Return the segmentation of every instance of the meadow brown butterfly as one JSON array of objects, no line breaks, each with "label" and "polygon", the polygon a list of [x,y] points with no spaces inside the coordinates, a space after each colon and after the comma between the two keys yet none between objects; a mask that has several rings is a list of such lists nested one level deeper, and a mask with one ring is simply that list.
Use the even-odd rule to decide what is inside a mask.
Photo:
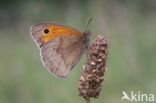
[{"label": "meadow brown butterfly", "polygon": [[90,32],[87,30],[86,32],[82,33],[70,27],[62,25],[55,23],[41,23],[39,24],[33,25],[30,30],[31,35],[33,39],[39,48],[40,50],[41,59],[45,68],[47,68],[49,72],[53,74],[57,77],[62,78],[66,77],[70,71],[77,63],[80,59],[84,53],[85,53],[89,46],[90,36]]}]

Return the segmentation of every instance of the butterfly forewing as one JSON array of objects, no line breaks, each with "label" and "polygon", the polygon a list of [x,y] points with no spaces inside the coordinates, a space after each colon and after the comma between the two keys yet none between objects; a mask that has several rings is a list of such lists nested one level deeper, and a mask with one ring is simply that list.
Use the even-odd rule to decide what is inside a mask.
[{"label": "butterfly forewing", "polygon": [[44,44],[41,40],[42,34],[41,32],[43,28],[43,25],[39,24],[35,24],[37,25],[32,26],[30,30],[31,37],[32,37],[36,44],[39,48]]}]

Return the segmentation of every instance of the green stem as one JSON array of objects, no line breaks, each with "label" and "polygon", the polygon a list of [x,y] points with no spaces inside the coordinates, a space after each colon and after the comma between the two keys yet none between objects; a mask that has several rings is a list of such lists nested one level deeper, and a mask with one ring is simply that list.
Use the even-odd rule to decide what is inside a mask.
[{"label": "green stem", "polygon": [[90,103],[90,99],[85,101],[87,102],[85,103]]}]

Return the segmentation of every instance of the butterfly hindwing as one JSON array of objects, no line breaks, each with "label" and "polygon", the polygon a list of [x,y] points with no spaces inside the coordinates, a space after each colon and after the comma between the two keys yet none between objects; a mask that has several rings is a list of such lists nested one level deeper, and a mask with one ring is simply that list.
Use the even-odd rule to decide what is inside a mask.
[{"label": "butterfly hindwing", "polygon": [[41,55],[43,63],[47,69],[57,77],[65,77],[67,76],[69,72],[73,67],[79,60],[85,50],[81,45],[82,45],[81,38],[80,36],[66,35],[64,36],[59,36],[54,38],[50,40],[46,43],[45,43],[41,49]]}]

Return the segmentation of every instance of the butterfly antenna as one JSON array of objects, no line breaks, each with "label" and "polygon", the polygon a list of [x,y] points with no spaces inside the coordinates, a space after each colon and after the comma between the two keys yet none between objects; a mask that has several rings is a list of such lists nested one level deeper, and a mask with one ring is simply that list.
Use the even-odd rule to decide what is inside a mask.
[{"label": "butterfly antenna", "polygon": [[86,25],[86,31],[88,31],[88,27],[90,23],[92,20],[93,19],[89,17],[87,20]]}]

